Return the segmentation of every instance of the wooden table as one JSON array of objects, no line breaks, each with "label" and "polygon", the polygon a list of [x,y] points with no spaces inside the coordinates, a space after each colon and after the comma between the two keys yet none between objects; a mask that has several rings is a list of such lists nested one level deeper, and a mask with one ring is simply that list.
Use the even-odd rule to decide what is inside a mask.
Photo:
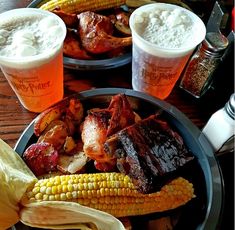
[{"label": "wooden table", "polygon": [[[1,71],[0,72],[0,137],[12,147],[14,146],[21,133],[37,114],[29,112],[23,108]],[[64,82],[65,96],[88,89],[106,87],[116,87],[131,88],[131,64],[114,70],[90,72],[84,72],[65,69],[64,72]],[[196,124],[201,130],[212,113],[218,109],[223,104],[218,101],[215,103],[214,99],[205,109],[205,102],[207,105],[207,101],[201,101],[195,100],[181,92],[181,90],[176,86],[170,96],[165,100],[175,106],[189,117],[195,125]],[[19,8],[27,6],[32,1],[28,0],[23,0],[19,1],[15,0],[8,1],[0,0],[0,13],[15,8]]]},{"label": "wooden table", "polygon": [[[22,107],[19,101],[6,80],[2,72],[0,70],[0,137],[13,148],[16,142],[23,131],[27,126],[37,115],[37,114],[28,111]],[[87,72],[77,71],[66,69],[64,71],[64,82],[65,96],[88,89],[106,87],[114,87],[131,88],[131,65],[129,64],[125,66],[114,70]],[[179,89],[178,84],[177,84],[170,95],[166,100],[168,102],[176,107],[180,110],[200,129],[203,127],[209,118],[215,111],[223,106],[228,98],[231,92],[226,89],[225,88],[221,95],[215,92],[210,93],[202,100],[196,100],[187,95]],[[12,0],[8,1],[4,0],[0,0],[0,13],[10,9],[24,7],[28,5],[31,1],[29,0]],[[231,163],[231,156],[228,160],[221,159],[221,167],[225,169],[228,165],[233,168],[233,163]],[[234,215],[226,211],[227,223],[230,219],[230,225]],[[229,195],[232,192],[233,188],[229,185],[230,190]],[[233,169],[229,172],[233,174]],[[225,173],[230,173],[226,171]]]}]

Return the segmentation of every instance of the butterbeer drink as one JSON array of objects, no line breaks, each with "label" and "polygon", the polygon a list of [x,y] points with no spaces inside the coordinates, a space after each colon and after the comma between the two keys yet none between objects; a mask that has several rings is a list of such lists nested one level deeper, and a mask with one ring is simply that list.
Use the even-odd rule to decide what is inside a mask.
[{"label": "butterbeer drink", "polygon": [[199,17],[193,13],[181,7],[175,5],[160,3],[155,3],[140,7],[133,12],[130,18],[130,25],[133,39],[132,66],[132,83],[133,89],[145,92],[161,99],[165,99],[169,95],[185,66],[191,54],[198,44],[204,39],[206,31],[205,26]]},{"label": "butterbeer drink", "polygon": [[40,112],[57,102],[63,98],[63,52],[62,54],[63,43],[66,33],[66,28],[64,23],[59,17],[52,13],[38,9],[26,8],[19,9],[13,10],[1,14],[0,29],[0,66],[6,78],[23,106],[27,109],[34,112]]}]

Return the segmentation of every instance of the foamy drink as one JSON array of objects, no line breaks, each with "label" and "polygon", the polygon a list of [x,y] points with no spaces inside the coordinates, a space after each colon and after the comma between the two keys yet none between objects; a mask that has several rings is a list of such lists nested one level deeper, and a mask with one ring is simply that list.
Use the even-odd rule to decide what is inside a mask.
[{"label": "foamy drink", "polygon": [[63,98],[63,56],[62,51],[63,43],[66,33],[66,28],[64,23],[59,17],[52,13],[38,9],[26,8],[19,9],[13,10],[1,14],[0,29],[0,66],[6,78],[22,104],[27,109],[34,112],[40,112],[57,102]]},{"label": "foamy drink", "polygon": [[132,13],[130,20],[130,26],[132,31],[133,43],[132,74],[132,83],[133,89],[151,94],[161,99],[165,99],[170,93],[181,73],[186,63],[196,46],[204,39],[206,30],[202,21],[193,13],[181,7],[175,5],[160,3],[155,3],[140,7]]}]

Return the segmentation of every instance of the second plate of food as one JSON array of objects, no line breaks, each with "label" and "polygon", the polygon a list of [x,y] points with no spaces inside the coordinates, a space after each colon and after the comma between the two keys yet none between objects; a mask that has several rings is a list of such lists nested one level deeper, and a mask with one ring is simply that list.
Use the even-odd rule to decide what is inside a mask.
[{"label": "second plate of food", "polygon": [[[131,47],[132,42],[131,37],[130,30],[128,26],[128,22],[131,11],[127,6],[120,6],[107,9],[103,9],[96,12],[95,9],[89,11],[89,7],[84,10],[89,12],[85,13],[78,9],[77,13],[72,13],[57,6],[50,8],[49,10],[55,13],[63,19],[67,27],[68,31],[64,44],[64,67],[69,69],[90,71],[88,70],[103,70],[117,68],[129,64],[132,58]],[[38,8],[48,1],[38,0],[34,0],[27,6],[33,8]],[[88,33],[93,35],[92,39],[86,39]],[[84,30],[80,29],[82,26]]]}]

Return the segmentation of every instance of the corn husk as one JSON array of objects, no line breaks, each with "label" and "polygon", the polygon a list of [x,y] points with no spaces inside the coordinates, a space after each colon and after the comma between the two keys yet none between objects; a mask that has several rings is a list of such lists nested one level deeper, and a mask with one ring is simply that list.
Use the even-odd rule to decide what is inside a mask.
[{"label": "corn husk", "polygon": [[29,186],[37,181],[37,178],[33,174],[28,168],[20,157],[19,155],[15,154],[11,148],[5,143],[0,139],[0,229],[5,229],[13,225],[19,221],[19,215],[18,217],[19,209],[19,202],[21,198],[24,194]]},{"label": "corn husk", "polygon": [[0,138],[0,230],[9,228],[19,221],[28,226],[49,229],[70,229],[93,230],[123,230],[125,229],[121,222],[110,214],[103,212],[74,203],[70,202],[54,201],[53,202],[47,201],[25,204],[22,199],[27,189],[38,181],[37,179],[18,154]]}]

